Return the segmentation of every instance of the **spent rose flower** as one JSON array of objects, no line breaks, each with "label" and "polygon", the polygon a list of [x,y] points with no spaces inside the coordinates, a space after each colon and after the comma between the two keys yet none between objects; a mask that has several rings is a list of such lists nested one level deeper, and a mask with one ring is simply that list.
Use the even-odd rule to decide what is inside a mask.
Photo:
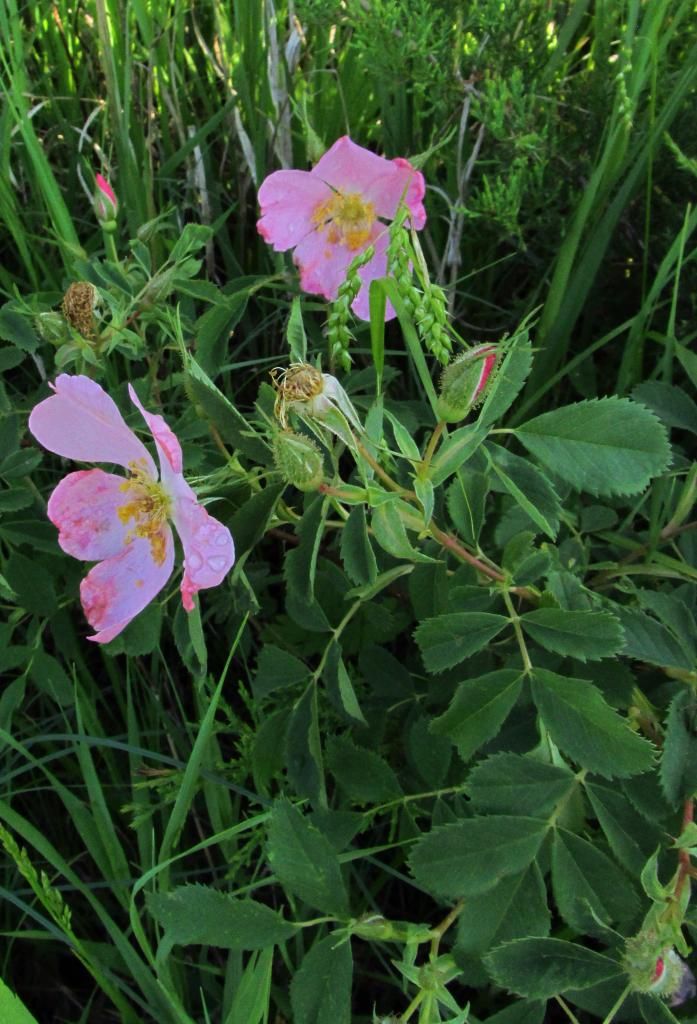
[{"label": "spent rose flower", "polygon": [[75,558],[98,562],[80,584],[81,602],[89,624],[97,631],[89,639],[103,644],[113,639],[164,588],[174,566],[174,538],[168,521],[173,521],[184,551],[184,571],[180,589],[185,610],[194,610],[193,596],[198,590],[219,585],[234,563],[234,547],[230,531],[208,513],[182,476],[182,452],[178,439],[161,416],[145,411],[130,383],[129,396],[142,415],[154,439],[159,458],[159,475],[151,454],[125,422],[116,405],[101,386],[86,376],[61,374],[52,386],[55,394],[39,403],[30,414],[29,429],[37,440],[51,452],[76,461],[98,461],[117,464],[128,470],[125,477],[96,468],[69,473],[52,492],[48,505],[48,517],[59,528],[59,545]]},{"label": "spent rose flower", "polygon": [[[409,208],[411,225],[418,231],[425,225],[426,215],[422,202],[425,191],[424,177],[405,158],[385,159],[355,144],[347,135],[336,141],[311,171],[280,170],[268,175],[258,191],[261,215],[257,223],[259,234],[278,251],[294,250],[294,261],[301,273],[301,288],[334,301],[351,262],[370,245],[374,246],[375,254],[359,271],[363,284],[352,307],[358,318],[369,320],[369,282],[386,275],[388,235],[385,224],[394,218],[401,201]],[[387,319],[395,315],[388,305]]]}]

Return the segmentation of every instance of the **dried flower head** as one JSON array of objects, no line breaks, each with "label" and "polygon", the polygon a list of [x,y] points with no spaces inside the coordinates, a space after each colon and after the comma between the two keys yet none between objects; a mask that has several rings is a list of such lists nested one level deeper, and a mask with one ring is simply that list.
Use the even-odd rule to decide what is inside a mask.
[{"label": "dried flower head", "polygon": [[88,282],[73,282],[68,288],[62,300],[62,311],[66,321],[83,337],[88,340],[94,339],[96,331],[96,319],[94,313],[98,294],[94,286]]}]

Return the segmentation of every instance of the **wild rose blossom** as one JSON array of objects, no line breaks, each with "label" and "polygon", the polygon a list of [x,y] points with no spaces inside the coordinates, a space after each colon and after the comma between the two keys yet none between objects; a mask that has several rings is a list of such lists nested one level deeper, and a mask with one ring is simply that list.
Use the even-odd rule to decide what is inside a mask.
[{"label": "wild rose blossom", "polygon": [[174,542],[169,520],[173,521],[184,550],[184,572],[180,589],[185,610],[193,610],[196,591],[218,585],[234,563],[234,546],[229,530],[207,513],[182,475],[182,450],[177,438],[161,416],[145,411],[130,383],[129,396],[142,415],[155,441],[160,463],[159,477],[152,455],[124,421],[115,403],[96,382],[85,376],[61,374],[52,386],[55,394],[39,403],[30,414],[29,429],[36,439],[51,452],[78,461],[99,461],[118,464],[128,471],[126,478],[97,468],[69,473],[56,487],[48,501],[48,518],[59,528],[59,546],[76,558],[97,562],[80,585],[81,602],[88,621],[96,633],[88,638],[102,644],[112,640],[165,587],[174,566]]},{"label": "wild rose blossom", "polygon": [[[424,177],[405,158],[385,159],[355,144],[347,135],[336,141],[311,171],[279,170],[268,176],[259,189],[261,216],[257,223],[258,232],[277,251],[294,250],[294,261],[301,271],[301,288],[333,301],[353,259],[372,244],[376,253],[359,272],[363,284],[352,307],[358,318],[369,320],[369,285],[371,280],[386,276],[388,235],[385,223],[393,219],[402,200],[409,209],[411,225],[418,231],[425,225],[426,215],[422,202],[425,192]],[[394,317],[394,311],[388,306],[386,318]]]}]

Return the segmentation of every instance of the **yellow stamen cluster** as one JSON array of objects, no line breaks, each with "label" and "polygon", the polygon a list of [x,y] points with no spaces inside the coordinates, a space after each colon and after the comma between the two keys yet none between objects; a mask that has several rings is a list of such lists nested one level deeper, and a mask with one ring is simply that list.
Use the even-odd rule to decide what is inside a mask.
[{"label": "yellow stamen cluster", "polygon": [[277,391],[274,412],[282,427],[287,429],[287,408],[295,402],[308,402],[321,394],[324,390],[323,374],[310,364],[302,363],[292,363],[286,369],[276,368],[270,373],[274,387]]},{"label": "yellow stamen cluster", "polygon": [[342,244],[352,251],[359,249],[369,240],[377,215],[373,203],[364,199],[359,193],[345,193],[335,192],[331,197],[318,205],[313,213],[313,220],[320,230],[326,231],[327,241],[333,244]]},{"label": "yellow stamen cluster", "polygon": [[130,477],[119,488],[128,494],[130,500],[118,508],[117,513],[122,523],[126,524],[131,520],[135,520],[135,524],[127,535],[127,540],[137,537],[143,537],[149,541],[154,562],[158,565],[162,565],[166,555],[166,532],[163,528],[171,514],[171,500],[161,483],[152,478],[146,468],[133,461],[129,466]]}]

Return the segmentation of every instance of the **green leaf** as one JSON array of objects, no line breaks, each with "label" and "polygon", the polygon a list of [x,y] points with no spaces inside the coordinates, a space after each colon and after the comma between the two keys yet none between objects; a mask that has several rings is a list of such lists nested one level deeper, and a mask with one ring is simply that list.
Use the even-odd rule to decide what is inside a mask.
[{"label": "green leaf", "polygon": [[5,565],[5,576],[8,583],[17,596],[19,605],[31,613],[44,617],[51,616],[57,609],[57,597],[51,575],[39,561],[30,559],[16,551],[11,554]]},{"label": "green leaf", "polygon": [[368,534],[364,505],[356,505],[352,509],[341,533],[340,554],[346,573],[356,585],[372,584],[377,576],[377,564]]},{"label": "green leaf", "polygon": [[307,679],[311,673],[301,660],[273,644],[265,644],[262,649],[257,662],[257,670],[252,684],[255,697],[260,699],[277,689],[299,683]]},{"label": "green leaf", "polygon": [[595,495],[634,494],[646,487],[652,477],[664,472],[670,461],[670,450],[665,429],[658,419],[643,406],[630,400],[614,396],[577,403],[543,414],[517,428],[515,432],[520,441],[550,470],[576,488]]},{"label": "green leaf", "polygon": [[659,381],[644,381],[635,388],[632,393],[632,398],[648,407],[668,426],[686,430],[697,435],[697,405],[694,401],[682,388]]},{"label": "green leaf", "polygon": [[187,354],[184,359],[184,379],[186,392],[192,402],[201,408],[221,434],[222,438],[255,462],[267,466],[273,459],[269,448],[256,433],[251,425],[214,384],[192,356]]},{"label": "green leaf", "polygon": [[455,949],[456,954],[481,955],[495,945],[517,938],[548,935],[550,928],[550,914],[547,904],[546,889],[539,867],[534,862],[522,872],[503,879],[493,888],[482,894],[469,897],[458,919],[458,931]]},{"label": "green leaf", "polygon": [[319,726],[316,685],[311,681],[304,693],[293,707],[288,724],[285,751],[289,781],[299,796],[308,797],[315,806],[326,806],[326,796]]},{"label": "green leaf", "polygon": [[323,534],[323,526],[328,507],[327,500],[321,495],[317,495],[312,498],[296,528],[300,544],[286,556],[283,569],[285,578],[288,585],[302,602],[309,605],[314,603],[314,588],[318,553]]},{"label": "green leaf", "polygon": [[416,550],[409,541],[406,530],[398,509],[399,499],[395,498],[380,505],[372,511],[371,523],[374,536],[378,544],[388,553],[397,558],[423,562],[431,562],[431,558]]},{"label": "green leaf", "polygon": [[586,680],[566,678],[547,670],[535,668],[532,681],[533,697],[546,727],[555,743],[570,757],[589,770],[609,778],[623,778],[646,771],[652,766],[654,754],[652,745],[630,729],[629,725],[606,703],[598,689]]},{"label": "green leaf", "polygon": [[349,917],[348,898],[341,872],[338,856],[326,838],[286,800],[278,800],[274,806],[270,820],[267,852],[272,870],[283,887],[318,911],[342,918]]},{"label": "green leaf", "polygon": [[662,667],[676,667],[690,670],[694,667],[693,661],[678,640],[666,626],[638,609],[619,606],[615,606],[615,611],[624,631],[625,639],[622,655]]},{"label": "green leaf", "polygon": [[147,894],[147,906],[152,916],[163,926],[170,941],[182,945],[207,945],[236,951],[262,949],[284,941],[296,933],[298,926],[284,919],[269,907],[250,899],[238,899],[208,886],[195,884],[181,886],[166,894]]},{"label": "green leaf", "polygon": [[535,1002],[517,1001],[492,1016],[487,1017],[487,1024],[544,1024],[544,1019],[546,1015],[546,1004],[542,1002]]},{"label": "green leaf", "polygon": [[255,494],[240,507],[229,522],[229,527],[234,538],[236,553],[238,560],[245,553],[251,550],[263,536],[275,511],[277,503],[286,488],[282,482],[277,484],[269,484],[262,490]]},{"label": "green leaf", "polygon": [[621,650],[623,643],[623,631],[616,617],[608,611],[572,611],[550,607],[537,609],[522,615],[519,620],[526,633],[545,649],[583,661],[609,657]]},{"label": "green leaf", "polygon": [[327,745],[327,766],[334,775],[338,784],[347,794],[351,800],[361,803],[378,803],[391,800],[402,795],[402,788],[394,772],[387,762],[376,752],[358,746],[347,736],[338,736],[330,739]]},{"label": "green leaf", "polygon": [[504,616],[483,612],[463,612],[446,614],[424,620],[417,628],[414,635],[420,648],[426,670],[432,673],[437,673],[452,667],[477,652],[510,623]]},{"label": "green leaf", "polygon": [[334,935],[328,935],[323,940],[316,942],[305,956],[299,969],[291,981],[290,996],[294,1024],[351,1024],[352,1017],[351,996],[353,964],[350,944]]},{"label": "green leaf", "polygon": [[663,791],[670,802],[675,805],[693,795],[697,788],[697,700],[693,692],[685,689],[676,696],[671,703],[667,718],[660,768],[660,780]]},{"label": "green leaf", "polygon": [[210,225],[187,223],[184,227],[169,255],[168,262],[173,263],[184,260],[188,256],[197,252],[210,240],[213,234],[213,229]]},{"label": "green leaf", "polygon": [[444,713],[432,721],[431,730],[434,734],[448,736],[457,747],[460,755],[464,761],[469,760],[476,750],[496,735],[515,704],[521,692],[523,677],[519,670],[502,669],[477,679],[467,680],[460,684],[450,705]]},{"label": "green leaf", "polygon": [[291,362],[305,363],[307,359],[307,339],[303,321],[301,301],[297,295],[292,301],[290,314],[286,330],[286,338],[289,349]]},{"label": "green leaf", "polygon": [[408,751],[410,759],[420,776],[426,783],[429,789],[434,789],[444,785],[446,776],[452,759],[452,744],[446,736],[438,736],[431,732],[430,727],[432,720],[424,715],[419,715],[411,724],[408,734]]},{"label": "green leaf", "polygon": [[429,468],[428,477],[436,488],[465,465],[487,436],[486,431],[480,429],[478,425],[470,425],[460,428],[453,432],[441,445]]},{"label": "green leaf", "polygon": [[547,823],[531,817],[490,815],[492,816],[468,819],[435,828],[416,843],[409,858],[411,870],[417,882],[427,890],[447,900],[477,895],[493,888],[501,878],[518,873],[529,866],[536,856],[548,829]]},{"label": "green leaf", "polygon": [[448,488],[446,497],[448,512],[457,531],[468,544],[476,545],[485,519],[485,509],[486,499],[489,488],[489,479],[486,474],[465,468],[460,471],[457,477]]},{"label": "green leaf", "polygon": [[42,691],[51,695],[60,706],[67,707],[72,706],[74,699],[74,684],[59,661],[41,648],[33,652],[30,674],[35,683]]},{"label": "green leaf", "polygon": [[506,343],[509,348],[485,400],[478,419],[478,426],[488,427],[501,418],[510,407],[521,390],[532,368],[532,346],[527,330],[523,330]]},{"label": "green leaf", "polygon": [[249,294],[245,289],[228,295],[220,292],[216,302],[197,320],[194,328],[196,340],[196,360],[201,369],[213,379],[217,376],[224,363],[230,344],[231,333],[241,319],[245,311]]},{"label": "green leaf", "polygon": [[654,825],[639,817],[626,796],[620,791],[597,781],[586,781],[585,789],[594,813],[615,856],[632,874],[639,875],[649,855],[660,844],[661,832]]},{"label": "green leaf", "polygon": [[590,842],[565,830],[559,830],[555,833],[552,849],[552,883],[555,900],[559,911],[566,922],[577,932],[593,934],[593,914],[601,921],[608,924],[618,922],[627,926],[639,907],[636,894],[627,875],[599,849]]},{"label": "green leaf", "polygon": [[549,481],[538,469],[525,459],[515,455],[499,445],[492,444],[486,449],[490,465],[502,485],[537,526],[552,539],[556,537],[559,527],[561,507],[557,494]]},{"label": "green leaf", "polygon": [[22,1001],[0,980],[0,1019],[5,1024],[37,1024],[36,1018],[28,1011]]},{"label": "green leaf", "polygon": [[575,775],[566,767],[549,764],[531,757],[510,753],[499,753],[476,764],[468,777],[468,793],[475,809],[479,811],[545,816],[578,784]]},{"label": "green leaf", "polygon": [[9,342],[22,351],[30,353],[34,352],[39,344],[38,338],[28,318],[15,310],[10,302],[0,307],[0,339]]},{"label": "green leaf", "polygon": [[621,965],[607,956],[573,943],[553,938],[524,938],[507,943],[492,951],[485,959],[486,965],[496,982],[504,988],[528,998],[547,999],[569,990],[582,990],[623,974]]}]

